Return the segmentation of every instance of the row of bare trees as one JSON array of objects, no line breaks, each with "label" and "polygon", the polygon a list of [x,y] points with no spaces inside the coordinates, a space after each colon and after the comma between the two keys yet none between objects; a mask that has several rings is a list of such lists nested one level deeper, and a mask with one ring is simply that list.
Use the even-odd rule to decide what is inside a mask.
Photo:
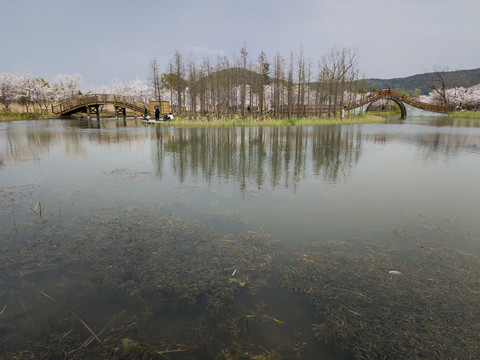
[{"label": "row of bare trees", "polygon": [[358,57],[356,51],[348,48],[332,48],[316,65],[310,60],[306,59],[302,47],[298,52],[292,53],[287,60],[277,53],[270,62],[263,51],[255,58],[251,57],[245,44],[240,51],[240,56],[232,60],[225,56],[218,56],[215,62],[207,58],[198,63],[192,55],[186,56],[176,50],[169,64],[167,72],[160,74],[158,62],[154,57],[150,64],[150,72],[149,85],[155,95],[157,101],[170,101],[175,112],[193,116],[200,115],[212,115],[220,117],[246,116],[263,117],[267,114],[278,117],[304,116],[337,115],[346,102],[350,102],[360,92],[359,83]]}]

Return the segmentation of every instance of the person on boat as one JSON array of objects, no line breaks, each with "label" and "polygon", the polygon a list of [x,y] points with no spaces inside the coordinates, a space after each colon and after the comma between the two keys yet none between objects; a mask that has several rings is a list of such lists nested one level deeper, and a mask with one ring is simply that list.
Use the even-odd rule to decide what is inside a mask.
[{"label": "person on boat", "polygon": [[141,120],[147,120],[149,119],[147,107],[145,105],[144,110],[144,112],[141,118],[143,119]]}]

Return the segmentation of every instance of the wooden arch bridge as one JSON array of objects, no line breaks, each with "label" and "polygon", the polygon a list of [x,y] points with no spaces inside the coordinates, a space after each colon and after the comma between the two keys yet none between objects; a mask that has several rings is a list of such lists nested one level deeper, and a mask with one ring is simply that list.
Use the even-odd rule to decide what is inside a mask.
[{"label": "wooden arch bridge", "polygon": [[[153,109],[154,103],[148,103],[132,97],[108,94],[88,94],[86,95],[78,96],[58,103],[52,106],[53,113],[63,116],[68,116],[78,112],[85,112],[90,116],[94,116],[99,117],[99,107],[108,104],[114,106],[115,112],[115,116],[121,116],[125,117],[127,109],[139,114],[144,114],[146,109],[147,115],[151,114]],[[170,111],[168,102],[161,101],[161,113],[165,114]]]},{"label": "wooden arch bridge", "polygon": [[371,93],[366,97],[354,103],[348,104],[345,105],[345,110],[353,110],[355,113],[360,112],[367,112],[372,104],[380,99],[390,100],[396,103],[400,108],[402,117],[407,117],[407,112],[411,115],[415,116],[422,115],[445,114],[455,111],[453,106],[447,106],[437,105],[421,102],[402,93],[389,89],[383,89],[373,93]]}]

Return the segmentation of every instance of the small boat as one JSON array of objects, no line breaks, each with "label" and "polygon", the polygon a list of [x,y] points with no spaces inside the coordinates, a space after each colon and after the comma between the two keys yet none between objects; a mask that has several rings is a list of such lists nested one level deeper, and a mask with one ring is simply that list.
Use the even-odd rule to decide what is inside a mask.
[{"label": "small boat", "polygon": [[152,119],[151,119],[149,115],[142,115],[140,116],[141,120],[141,122],[151,124],[155,124],[167,122],[168,122],[174,119],[170,112],[170,115],[166,115],[162,118],[158,120]]},{"label": "small boat", "polygon": [[158,120],[158,121],[154,119],[142,119],[141,121],[142,123],[153,124],[163,123],[167,121],[162,120]]}]

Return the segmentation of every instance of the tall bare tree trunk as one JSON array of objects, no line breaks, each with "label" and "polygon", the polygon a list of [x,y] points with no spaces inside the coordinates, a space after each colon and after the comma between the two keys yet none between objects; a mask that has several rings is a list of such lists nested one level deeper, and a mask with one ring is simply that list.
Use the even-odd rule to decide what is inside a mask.
[{"label": "tall bare tree trunk", "polygon": [[244,42],[244,45],[241,50],[241,58],[243,69],[242,79],[241,94],[241,114],[242,118],[245,118],[246,96],[246,92],[247,62],[248,53],[246,48],[246,44]]},{"label": "tall bare tree trunk", "polygon": [[153,58],[150,62],[150,83],[153,88],[154,92],[155,103],[156,101],[157,105],[161,105],[161,90],[160,92],[161,85],[161,81],[158,62],[156,58]]},{"label": "tall bare tree trunk", "polygon": [[176,84],[177,106],[177,112],[182,114],[183,108],[183,100],[182,95],[184,87],[183,83],[184,69],[183,57],[181,53],[176,50],[174,56],[174,73],[176,77]]}]

